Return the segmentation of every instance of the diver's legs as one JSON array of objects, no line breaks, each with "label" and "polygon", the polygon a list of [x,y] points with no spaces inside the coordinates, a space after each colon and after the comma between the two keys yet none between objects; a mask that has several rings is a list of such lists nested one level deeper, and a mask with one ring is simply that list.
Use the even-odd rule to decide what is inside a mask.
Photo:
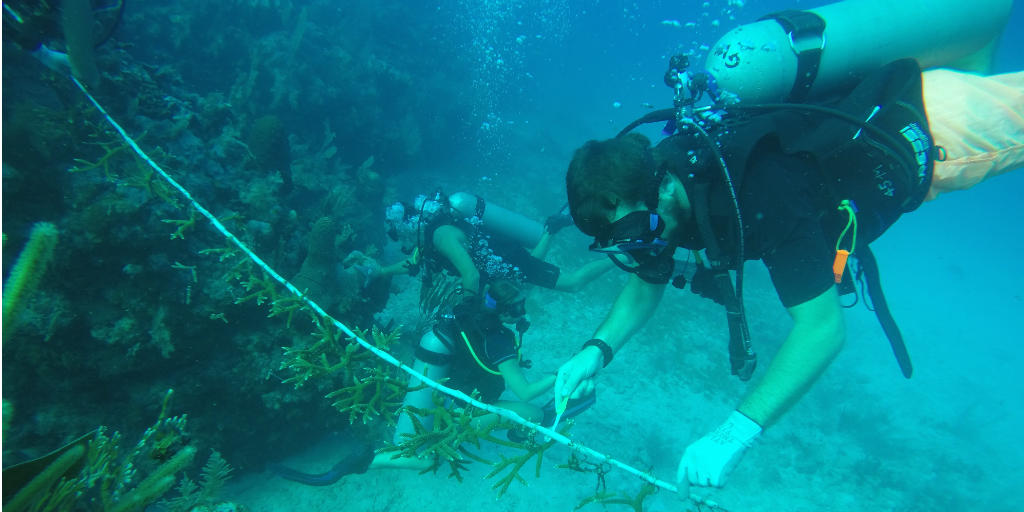
[{"label": "diver's legs", "polygon": [[540,260],[544,260],[550,248],[551,243],[554,237],[549,231],[545,230],[536,246],[530,251],[530,255]]},{"label": "diver's legs", "polygon": [[368,469],[392,469],[415,470],[422,471],[431,467],[434,463],[433,457],[423,458],[411,458],[407,457],[391,458],[396,455],[393,451],[386,453],[380,453],[375,456]]},{"label": "diver's legs", "polygon": [[1024,72],[1019,72],[985,77],[943,69],[925,71],[922,75],[925,107],[934,144],[944,149],[944,159],[935,163],[931,185],[926,201],[934,199],[940,194],[967,189],[991,177],[1024,167],[1024,97]]},{"label": "diver's legs", "polygon": [[[544,415],[541,408],[530,403],[518,401],[505,401],[499,400],[492,404],[492,405],[513,411],[526,420],[537,423],[542,419]],[[491,413],[479,417],[474,420],[474,427],[478,429],[483,428],[500,419],[497,414]]]}]

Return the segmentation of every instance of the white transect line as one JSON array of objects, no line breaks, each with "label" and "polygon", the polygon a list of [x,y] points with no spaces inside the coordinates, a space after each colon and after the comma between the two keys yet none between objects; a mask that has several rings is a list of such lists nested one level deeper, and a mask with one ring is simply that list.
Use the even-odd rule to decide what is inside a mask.
[{"label": "white transect line", "polygon": [[[402,363],[386,352],[375,347],[358,336],[349,328],[329,315],[288,281],[281,276],[249,249],[212,214],[197,202],[187,190],[180,185],[146,154],[125,131],[103,108],[78,80],[72,77],[74,82],[138,155],[162,177],[188,200],[194,208],[210,221],[227,239],[241,250],[256,264],[303,301],[323,318],[329,319],[343,332],[371,352],[410,375],[418,379],[429,387],[469,403],[478,408],[489,411],[509,420],[542,433],[574,451],[597,459],[601,462],[610,464],[636,476],[645,481],[675,493],[678,489],[675,485],[658,479],[649,474],[587,447],[541,425],[524,420],[517,414],[511,411],[480,402],[459,391],[448,388],[428,378]],[[689,498],[704,506],[722,509],[716,502],[691,494]]]}]

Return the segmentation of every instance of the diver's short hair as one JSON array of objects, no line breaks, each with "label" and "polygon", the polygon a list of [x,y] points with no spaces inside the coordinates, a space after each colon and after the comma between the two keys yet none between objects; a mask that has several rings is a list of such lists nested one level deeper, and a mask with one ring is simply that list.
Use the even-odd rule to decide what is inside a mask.
[{"label": "diver's short hair", "polygon": [[566,182],[570,212],[578,228],[587,235],[596,236],[610,224],[609,218],[619,203],[634,204],[643,203],[650,192],[651,179],[650,138],[638,133],[629,133],[623,137],[599,141],[592,139],[576,150],[570,163],[566,177]]},{"label": "diver's short hair", "polygon": [[510,304],[515,301],[522,293],[522,288],[510,281],[505,279],[498,279],[489,283],[487,294],[491,296],[498,304]]}]

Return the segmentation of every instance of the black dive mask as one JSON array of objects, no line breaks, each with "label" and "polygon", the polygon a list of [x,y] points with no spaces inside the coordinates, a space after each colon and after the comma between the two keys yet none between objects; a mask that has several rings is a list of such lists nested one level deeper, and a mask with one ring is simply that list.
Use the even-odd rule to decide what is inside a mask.
[{"label": "black dive mask", "polygon": [[658,256],[667,245],[666,241],[660,238],[665,228],[665,224],[658,213],[647,210],[630,213],[614,222],[606,229],[604,237],[596,237],[594,243],[590,245],[590,250],[611,255],[620,254],[627,256],[630,263],[636,263],[643,264],[644,260]]},{"label": "black dive mask", "polygon": [[[616,265],[628,272],[636,274],[646,281],[656,284],[665,284],[670,280],[674,265],[670,253],[664,252],[669,243],[660,237],[665,229],[665,224],[660,215],[648,210],[631,213],[612,223],[606,230],[603,238],[595,238],[595,242],[590,247],[590,251],[608,254]],[[623,255],[627,258],[626,262],[621,261],[616,255]]]},{"label": "black dive mask", "polygon": [[514,319],[520,318],[526,316],[526,310],[525,305],[526,301],[525,296],[511,303],[497,302],[489,293],[485,293],[485,301],[484,303],[487,308],[495,310],[500,315],[504,315]]}]

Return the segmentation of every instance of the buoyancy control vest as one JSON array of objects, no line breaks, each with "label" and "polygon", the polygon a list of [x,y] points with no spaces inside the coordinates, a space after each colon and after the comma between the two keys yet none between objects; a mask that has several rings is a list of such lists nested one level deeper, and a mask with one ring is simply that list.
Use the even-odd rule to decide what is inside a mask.
[{"label": "buoyancy control vest", "polygon": [[[805,155],[812,159],[823,176],[826,188],[820,200],[823,230],[829,239],[837,238],[848,223],[848,214],[838,209],[843,201],[850,201],[857,212],[858,245],[866,246],[878,238],[903,214],[918,209],[930,187],[935,153],[922,100],[921,71],[914,60],[906,59],[886,65],[867,76],[850,94],[834,104],[803,105],[799,104],[739,105],[729,106],[721,124],[709,132],[719,145],[735,189],[741,188],[751,154],[759,144],[774,143],[786,155]],[[721,243],[728,248],[735,239],[735,224],[723,220],[734,213],[726,188],[717,171],[704,169],[710,181],[709,209]],[[727,266],[736,269],[736,261],[730,261]]]}]

